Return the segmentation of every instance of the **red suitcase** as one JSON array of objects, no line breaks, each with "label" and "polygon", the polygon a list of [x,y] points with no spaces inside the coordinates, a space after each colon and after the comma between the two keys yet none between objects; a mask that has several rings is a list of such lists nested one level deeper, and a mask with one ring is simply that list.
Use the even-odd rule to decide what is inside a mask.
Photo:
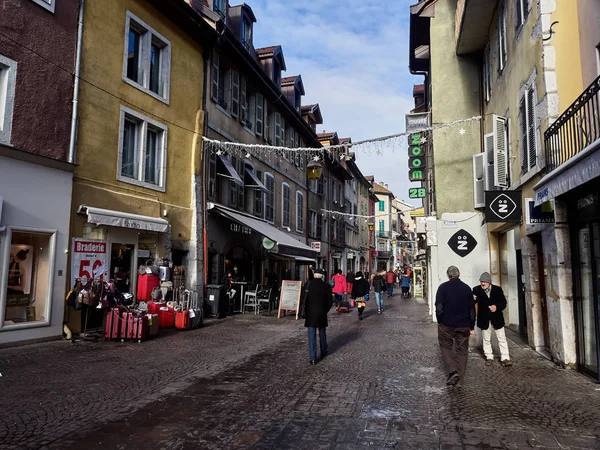
[{"label": "red suitcase", "polygon": [[180,330],[185,330],[189,328],[190,328],[190,315],[188,310],[184,310],[180,311],[175,312],[175,327]]},{"label": "red suitcase", "polygon": [[128,339],[132,340],[136,340],[140,342],[147,339],[149,334],[149,320],[148,316],[143,315],[138,317],[133,317],[131,324],[127,331]]},{"label": "red suitcase", "polygon": [[148,317],[149,329],[149,336],[154,336],[158,335],[159,329],[159,323],[158,314],[148,314],[147,317]]},{"label": "red suitcase", "polygon": [[133,327],[133,313],[129,312],[122,313],[120,336],[121,341],[123,341],[130,338],[130,331]]},{"label": "red suitcase", "polygon": [[152,302],[152,301],[148,303],[148,308],[147,310],[149,314],[158,314],[159,311],[161,307],[166,307],[166,302]]},{"label": "red suitcase", "polygon": [[154,288],[160,286],[160,280],[158,275],[148,274],[144,274],[142,275],[138,275],[137,296],[137,301],[148,301],[152,300],[151,294]]},{"label": "red suitcase", "polygon": [[118,308],[112,308],[107,311],[105,321],[105,340],[114,340],[118,339],[120,331],[121,323],[121,319],[120,312]]},{"label": "red suitcase", "polygon": [[175,316],[173,308],[164,307],[159,310],[158,315],[158,319],[159,327],[163,328],[170,327],[174,326]]}]

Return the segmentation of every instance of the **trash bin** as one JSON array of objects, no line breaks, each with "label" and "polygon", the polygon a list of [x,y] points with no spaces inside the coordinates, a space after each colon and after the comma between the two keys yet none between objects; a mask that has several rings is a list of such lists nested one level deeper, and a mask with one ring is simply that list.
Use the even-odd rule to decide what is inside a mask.
[{"label": "trash bin", "polygon": [[207,285],[207,295],[204,302],[205,306],[206,316],[210,315],[215,317],[218,319],[225,317],[229,311],[229,300],[226,295],[227,289],[227,285],[210,284],[212,285]]}]

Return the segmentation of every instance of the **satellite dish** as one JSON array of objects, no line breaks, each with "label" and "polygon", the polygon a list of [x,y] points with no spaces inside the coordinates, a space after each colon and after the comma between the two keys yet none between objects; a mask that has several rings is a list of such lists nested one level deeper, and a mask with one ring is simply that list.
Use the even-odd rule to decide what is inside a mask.
[{"label": "satellite dish", "polygon": [[264,237],[262,241],[262,243],[263,247],[267,250],[271,250],[275,246],[275,242],[270,239],[266,237]]}]

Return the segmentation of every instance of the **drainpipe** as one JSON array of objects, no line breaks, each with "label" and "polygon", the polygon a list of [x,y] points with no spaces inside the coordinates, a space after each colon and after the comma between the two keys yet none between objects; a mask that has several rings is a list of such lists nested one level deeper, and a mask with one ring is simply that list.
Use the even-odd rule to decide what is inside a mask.
[{"label": "drainpipe", "polygon": [[77,37],[74,86],[73,93],[73,103],[71,124],[69,148],[68,159],[68,163],[75,163],[76,155],[76,143],[77,131],[78,109],[79,93],[80,81],[82,45],[83,29],[85,4],[85,0],[80,0],[80,4]]}]

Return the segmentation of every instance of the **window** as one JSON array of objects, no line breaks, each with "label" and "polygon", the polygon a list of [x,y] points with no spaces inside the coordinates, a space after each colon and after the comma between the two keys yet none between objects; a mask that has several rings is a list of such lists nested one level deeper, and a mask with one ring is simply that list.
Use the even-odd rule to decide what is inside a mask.
[{"label": "window", "polygon": [[499,64],[498,71],[502,72],[506,64],[507,58],[507,51],[506,28],[506,11],[504,7],[502,7],[499,14],[498,23],[498,54]]},{"label": "window", "polygon": [[529,0],[516,0],[515,11],[516,15],[515,22],[515,28],[518,29],[526,22],[528,16],[529,8]]},{"label": "window", "polygon": [[282,227],[290,227],[291,205],[291,190],[289,184],[285,183],[282,183]]},{"label": "window", "polygon": [[13,112],[13,106],[15,91],[17,63],[11,59],[0,54],[0,143],[5,144],[10,144]]},{"label": "window", "polygon": [[126,28],[124,58],[123,80],[129,84],[147,93],[157,99],[166,103],[169,102],[171,45],[169,41],[127,10],[126,19]]},{"label": "window", "polygon": [[324,237],[323,233],[323,230],[326,230],[327,223],[325,219],[325,222],[322,214],[318,214],[317,217],[317,224],[316,237],[319,239],[327,240],[326,234],[326,232]]},{"label": "window", "polygon": [[273,175],[269,173],[264,173],[264,183],[267,190],[265,194],[265,220],[271,223],[275,222],[274,221],[274,211],[275,189],[275,184]]},{"label": "window", "polygon": [[272,119],[273,127],[272,125],[273,134],[272,139],[275,146],[284,146],[285,138],[285,125],[284,120],[278,112],[274,112],[272,115]]},{"label": "window", "polygon": [[118,163],[117,180],[165,192],[167,135],[167,127],[137,112],[123,106],[121,106],[121,128]]},{"label": "window", "polygon": [[[238,71],[232,70],[231,73],[231,114],[235,117],[239,117],[240,101],[240,76]],[[227,107],[224,108],[227,109]]]},{"label": "window", "polygon": [[[264,206],[264,197],[262,189],[254,189],[254,209],[253,213],[257,216],[262,217],[264,213],[263,204]],[[262,179],[262,171],[256,171],[256,175],[258,180]]]},{"label": "window", "polygon": [[[245,200],[245,191],[244,186],[237,183],[233,180],[229,180],[229,206],[236,208],[240,210],[244,210]],[[244,161],[236,156],[232,155],[231,158],[231,164],[235,170],[239,174],[245,174],[245,168]]]},{"label": "window", "polygon": [[55,6],[56,0],[31,0],[35,3],[41,6],[49,11],[53,13],[55,12]]},{"label": "window", "polygon": [[492,92],[492,70],[490,50],[489,46],[487,46],[484,52],[483,69],[484,96],[484,101],[489,102],[490,101]]},{"label": "window", "polygon": [[215,200],[217,194],[216,189],[217,183],[216,185],[217,157],[215,154],[211,153],[209,159],[209,170],[208,193],[208,198],[211,200]]},{"label": "window", "polygon": [[263,134],[264,114],[264,98],[262,94],[256,92],[255,99],[255,110],[256,122],[255,133],[260,136],[264,135]]},{"label": "window", "polygon": [[379,206],[379,211],[381,212],[385,212],[385,202],[384,200],[380,200],[378,204]]},{"label": "window", "polygon": [[536,118],[535,117],[535,91],[533,86],[526,88],[520,101],[519,111],[521,126],[521,159],[522,173],[524,174],[536,166],[537,160]]},{"label": "window", "polygon": [[4,275],[6,280],[6,293],[4,327],[32,322],[49,322],[53,283],[53,268],[56,250],[56,234],[51,232],[30,231],[13,229],[8,229],[7,242],[10,242],[9,253],[9,260],[5,262],[8,269]]},{"label": "window", "polygon": [[385,222],[384,220],[380,220],[379,223],[379,229],[380,235],[384,233],[385,233]]},{"label": "window", "polygon": [[308,231],[310,237],[315,238],[317,237],[317,216],[318,216],[316,211],[311,210],[309,214],[309,222],[308,227],[309,227]]},{"label": "window", "polygon": [[220,15],[222,18],[226,18],[227,8],[227,0],[213,0],[213,11]]},{"label": "window", "polygon": [[296,230],[301,233],[304,229],[304,205],[303,200],[304,196],[301,191],[297,191],[296,194]]},{"label": "window", "polygon": [[251,49],[252,43],[252,23],[245,16],[242,21],[242,30],[241,34],[242,38],[242,43],[248,51]]}]

